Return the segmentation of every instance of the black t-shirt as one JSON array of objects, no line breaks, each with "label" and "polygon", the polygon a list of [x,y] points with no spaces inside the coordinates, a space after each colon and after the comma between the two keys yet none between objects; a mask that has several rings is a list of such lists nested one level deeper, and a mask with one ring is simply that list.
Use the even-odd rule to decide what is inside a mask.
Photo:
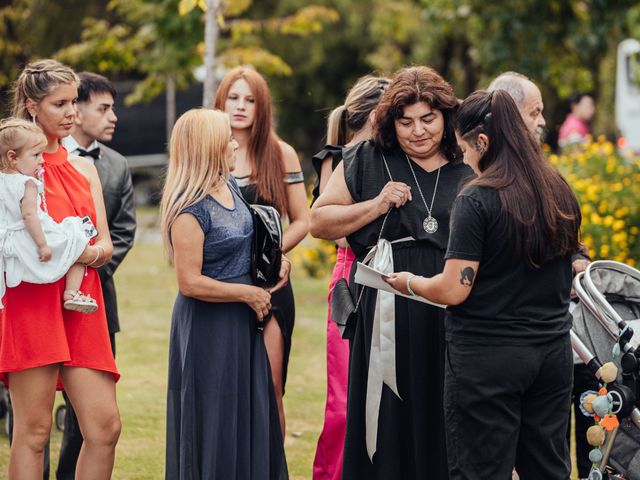
[{"label": "black t-shirt", "polygon": [[445,258],[480,261],[474,285],[468,299],[460,305],[447,307],[446,340],[462,343],[482,343],[493,344],[504,343],[526,345],[545,342],[566,334],[571,328],[571,319],[568,309],[572,277],[570,257],[553,259],[539,268],[531,268],[513,251],[504,235],[504,223],[501,204],[497,191],[486,187],[470,186],[462,191],[454,203],[451,215],[451,232]]}]

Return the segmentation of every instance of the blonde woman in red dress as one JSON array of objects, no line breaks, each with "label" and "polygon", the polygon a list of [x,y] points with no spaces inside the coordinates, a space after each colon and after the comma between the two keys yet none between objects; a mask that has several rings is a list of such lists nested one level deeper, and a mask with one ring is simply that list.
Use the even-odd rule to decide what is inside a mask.
[{"label": "blonde woman in red dress", "polygon": [[111,260],[112,249],[100,184],[95,167],[86,159],[69,156],[58,141],[69,134],[75,115],[74,103],[77,96],[77,77],[71,69],[53,60],[43,60],[27,65],[15,85],[14,116],[35,121],[48,137],[44,160],[45,205],[50,216],[58,222],[69,216],[89,216],[99,232],[78,262],[88,266],[81,290],[96,299],[99,307],[95,313],[88,314],[62,309],[64,278],[52,284],[32,284],[24,282],[13,288],[8,288],[4,299],[5,307],[0,313],[0,378],[9,388],[14,414],[13,439],[8,471],[9,478],[24,480],[43,478],[43,451],[49,437],[56,389],[64,388],[75,408],[84,439],[76,469],[76,478],[97,480],[111,478],[115,454],[115,448],[121,428],[115,393],[115,383],[119,376],[110,346],[99,277],[96,268]]}]

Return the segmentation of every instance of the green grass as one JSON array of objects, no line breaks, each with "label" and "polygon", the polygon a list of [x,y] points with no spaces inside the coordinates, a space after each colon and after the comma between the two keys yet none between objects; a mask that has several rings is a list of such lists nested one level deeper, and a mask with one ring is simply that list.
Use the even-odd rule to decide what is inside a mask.
[{"label": "green grass", "polygon": [[[164,261],[161,247],[156,244],[139,243],[135,246],[116,275],[118,290],[122,332],[117,335],[117,363],[122,376],[117,386],[118,401],[123,425],[122,435],[118,444],[113,479],[164,479],[165,407],[169,326],[171,310],[176,292],[174,271]],[[294,276],[292,280],[297,302],[297,313],[285,400],[287,420],[287,434],[285,443],[291,480],[311,479],[313,457],[323,418],[326,379],[325,368],[326,299],[328,279],[302,279]],[[3,429],[0,435],[0,480],[6,479],[9,452],[8,441]],[[52,437],[52,472],[55,471],[61,434],[54,429]]]}]

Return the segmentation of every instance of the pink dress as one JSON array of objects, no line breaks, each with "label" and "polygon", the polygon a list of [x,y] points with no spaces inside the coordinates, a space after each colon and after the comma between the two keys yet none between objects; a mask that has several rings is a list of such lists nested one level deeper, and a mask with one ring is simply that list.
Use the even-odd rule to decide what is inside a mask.
[{"label": "pink dress", "polygon": [[[349,353],[349,342],[342,338],[335,323],[331,320],[331,312],[329,309],[327,325],[327,393],[324,423],[318,442],[313,467],[313,480],[338,480],[342,478],[342,469],[343,451],[345,435]],[[336,264],[334,268],[329,290],[329,304],[335,283],[341,278],[348,278],[355,255],[351,249],[338,248]]]}]

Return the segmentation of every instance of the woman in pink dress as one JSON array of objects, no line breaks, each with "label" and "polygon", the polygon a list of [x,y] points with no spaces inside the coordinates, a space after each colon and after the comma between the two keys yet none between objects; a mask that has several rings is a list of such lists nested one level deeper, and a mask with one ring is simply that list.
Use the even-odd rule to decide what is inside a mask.
[{"label": "woman in pink dress", "polygon": [[[374,119],[373,112],[390,82],[387,78],[368,75],[360,79],[349,92],[344,104],[333,110],[328,119],[327,145],[311,159],[317,175],[317,181],[313,191],[314,201],[322,192],[334,169],[342,160],[342,150],[370,138],[372,123]],[[313,468],[313,480],[339,480],[342,476],[342,462],[346,423],[346,409],[349,351],[348,341],[341,338],[337,325],[331,320],[331,312],[329,309],[327,324],[327,393],[324,424],[318,442]],[[329,289],[329,304],[331,299],[334,286],[339,279],[344,278],[348,279],[355,256],[344,238],[337,241],[337,257]]]}]

